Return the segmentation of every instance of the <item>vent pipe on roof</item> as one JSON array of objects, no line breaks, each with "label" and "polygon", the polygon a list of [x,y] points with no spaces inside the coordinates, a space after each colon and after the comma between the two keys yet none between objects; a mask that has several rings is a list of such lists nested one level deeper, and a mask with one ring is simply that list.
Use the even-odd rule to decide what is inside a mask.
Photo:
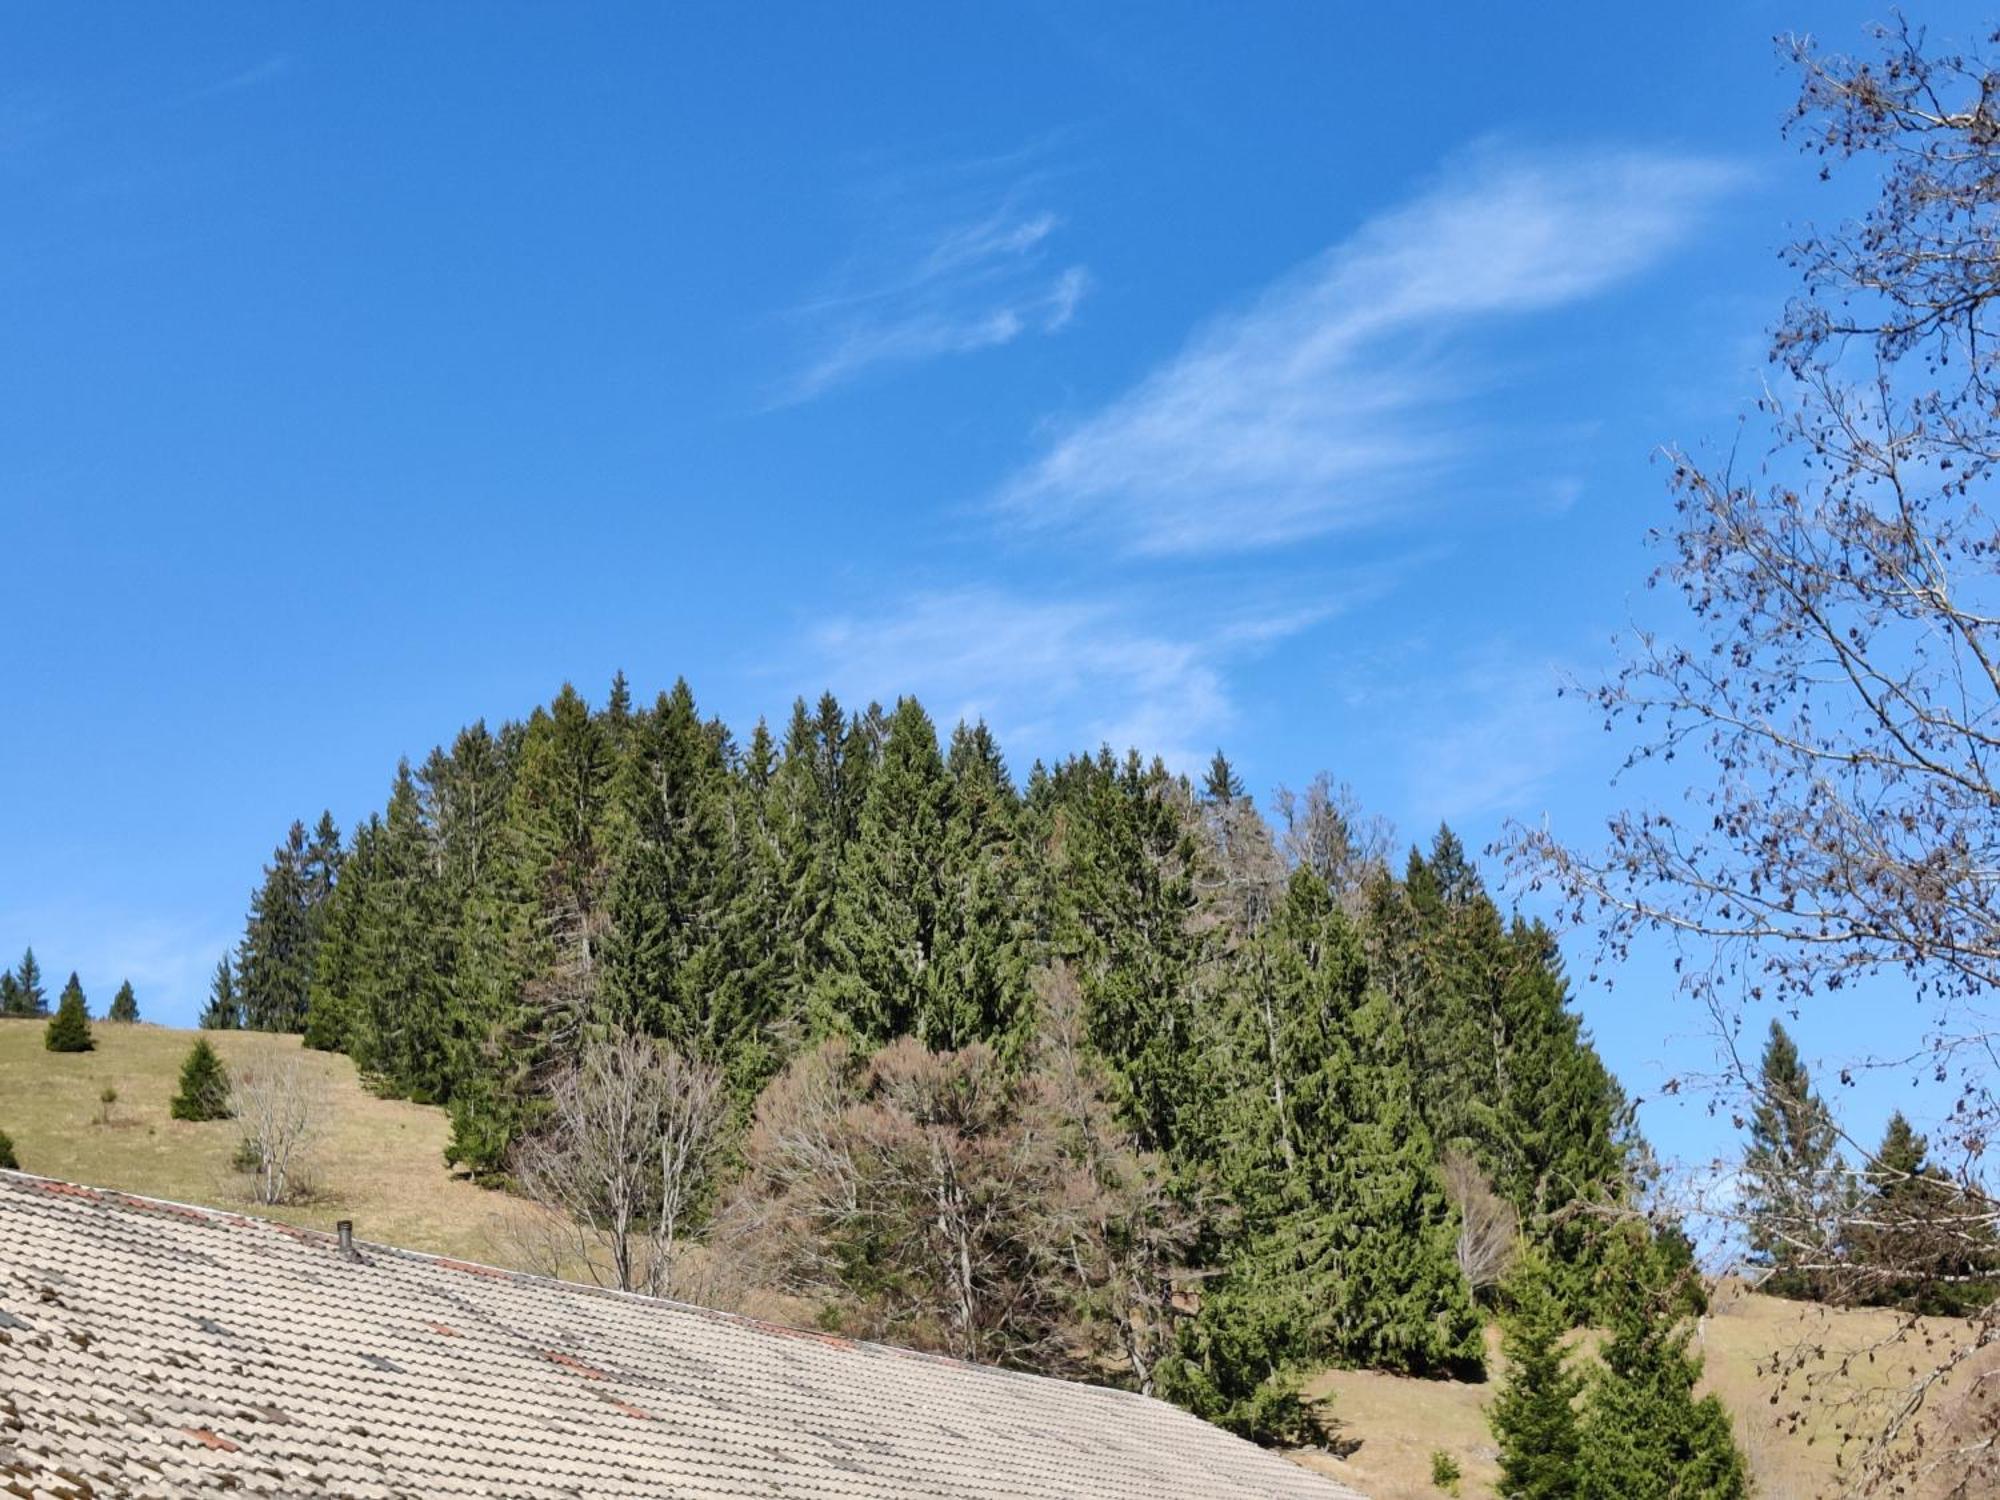
[{"label": "vent pipe on roof", "polygon": [[339,1252],[342,1258],[351,1262],[359,1262],[361,1257],[355,1247],[353,1237],[353,1224],[351,1220],[339,1220],[336,1225]]}]

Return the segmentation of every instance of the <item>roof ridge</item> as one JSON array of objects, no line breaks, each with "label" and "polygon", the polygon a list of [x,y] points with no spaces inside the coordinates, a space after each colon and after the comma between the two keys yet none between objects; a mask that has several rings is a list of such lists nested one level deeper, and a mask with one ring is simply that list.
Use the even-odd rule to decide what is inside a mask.
[{"label": "roof ridge", "polygon": [[[829,1348],[955,1367],[979,1374],[1055,1384],[1160,1405],[1179,1413],[1182,1409],[1128,1388],[979,1363],[944,1354],[847,1336],[679,1300],[500,1266],[355,1237],[355,1248],[486,1277],[553,1287],[663,1308],[789,1340],[810,1342]],[[310,1240],[332,1247],[338,1244],[337,1233],[255,1214],[96,1186],[14,1169],[0,1168],[0,1187],[15,1187],[103,1203],[110,1207],[212,1221],[222,1227],[268,1230],[296,1241]]]}]

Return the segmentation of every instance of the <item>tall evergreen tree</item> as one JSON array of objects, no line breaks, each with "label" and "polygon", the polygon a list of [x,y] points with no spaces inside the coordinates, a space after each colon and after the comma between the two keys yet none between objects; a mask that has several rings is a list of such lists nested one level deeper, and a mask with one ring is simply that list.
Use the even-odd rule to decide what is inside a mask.
[{"label": "tall evergreen tree", "polygon": [[38,962],[30,946],[25,952],[15,972],[12,999],[14,1009],[9,1013],[26,1017],[45,1017],[49,1012],[47,996]]},{"label": "tall evergreen tree", "polygon": [[1295,874],[1244,985],[1230,998],[1231,1091],[1217,1112],[1221,1183],[1242,1217],[1221,1248],[1222,1274],[1205,1285],[1199,1316],[1188,1327],[1177,1395],[1212,1419],[1251,1430],[1293,1371],[1335,1361],[1430,1374],[1477,1370],[1482,1357],[1478,1318],[1455,1258],[1456,1222],[1438,1170],[1435,1146],[1414,1109],[1413,1085],[1396,1010],[1370,984],[1361,944],[1324,881],[1304,870]]},{"label": "tall evergreen tree", "polygon": [[0,970],[0,1018],[25,1015],[24,1003],[17,978],[12,970]]},{"label": "tall evergreen tree", "polygon": [[94,1044],[85,997],[77,975],[72,972],[60,996],[55,1014],[48,1022],[45,1034],[45,1048],[51,1052],[72,1053],[93,1050]]},{"label": "tall evergreen tree", "polygon": [[394,1091],[423,1102],[439,1102],[449,1096],[445,1063],[447,1057],[449,932],[439,918],[439,888],[435,878],[433,841],[424,823],[416,779],[405,761],[400,766],[381,825],[371,840],[371,865],[356,919],[355,943],[359,951],[359,980],[349,1001],[350,1052],[359,1067]]},{"label": "tall evergreen tree", "polygon": [[1214,1081],[1202,1060],[1196,987],[1213,941],[1194,924],[1201,857],[1189,801],[1158,761],[1148,767],[1134,751],[1120,762],[1108,748],[1095,757],[1076,757],[1041,779],[1030,817],[1049,867],[1043,886],[1049,909],[1038,917],[1055,956],[1069,964],[1081,988],[1088,1038],[1111,1065],[1121,1106],[1145,1149],[1162,1150],[1179,1163],[1198,1147]]},{"label": "tall evergreen tree", "polygon": [[240,1030],[244,1023],[240,996],[231,959],[226,953],[219,961],[212,977],[210,993],[198,1023],[204,1030]]},{"label": "tall evergreen tree", "polygon": [[124,1025],[139,1021],[139,1011],[132,983],[128,979],[123,981],[107,1011],[106,1020]]},{"label": "tall evergreen tree", "polygon": [[1842,1254],[1861,1301],[1946,1317],[1966,1316],[1991,1303],[2000,1273],[2000,1239],[1995,1236],[1987,1203],[1972,1196],[1928,1159],[1929,1144],[1900,1111],[1894,1112],[1863,1176],[1866,1186],[1856,1212],[1847,1216]]},{"label": "tall evergreen tree", "polygon": [[1703,1361],[1690,1352],[1692,1306],[1698,1305],[1699,1287],[1668,1245],[1639,1234],[1620,1235],[1608,1263],[1609,1284],[1600,1300],[1611,1331],[1600,1352],[1601,1367],[1588,1384],[1579,1435],[1577,1500],[1743,1500],[1749,1493],[1748,1475],[1725,1411],[1716,1395],[1695,1397]]},{"label": "tall evergreen tree", "polygon": [[1762,1289],[1781,1296],[1824,1298],[1834,1290],[1832,1270],[1837,1254],[1838,1227],[1852,1195],[1839,1154],[1837,1132],[1828,1110],[1812,1086],[1810,1074],[1786,1028],[1773,1019],[1762,1059],[1743,1178],[1749,1224],[1747,1237],[1755,1259],[1773,1270]]},{"label": "tall evergreen tree", "polygon": [[294,822],[267,866],[259,889],[255,892],[239,953],[238,978],[246,1027],[257,1031],[303,1031],[308,1007],[313,964],[313,876],[307,830],[302,822]]},{"label": "tall evergreen tree", "polygon": [[1568,1322],[1562,1303],[1552,1291],[1550,1268],[1540,1252],[1532,1249],[1518,1257],[1503,1288],[1504,1313],[1502,1350],[1508,1369],[1506,1382],[1490,1409],[1489,1421],[1500,1450],[1499,1500],[1574,1500],[1578,1493],[1579,1434],[1576,1401],[1584,1380],[1568,1368],[1564,1343]]},{"label": "tall evergreen tree", "polygon": [[905,698],[889,718],[854,835],[842,852],[827,943],[835,964],[819,983],[815,1003],[823,1019],[873,1043],[912,1034],[933,1048],[950,1050],[1004,1033],[1023,1012],[1026,976],[1003,915],[1012,797],[992,742],[969,731],[957,742],[957,770],[947,768],[932,721],[915,698]]}]

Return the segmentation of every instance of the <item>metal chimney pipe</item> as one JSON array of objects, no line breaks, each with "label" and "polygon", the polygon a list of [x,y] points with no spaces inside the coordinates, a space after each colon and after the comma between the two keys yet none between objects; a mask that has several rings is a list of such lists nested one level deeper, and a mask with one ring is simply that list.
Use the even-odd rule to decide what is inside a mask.
[{"label": "metal chimney pipe", "polygon": [[353,1224],[351,1220],[339,1220],[336,1225],[339,1253],[343,1259],[353,1262],[358,1262],[360,1257],[354,1246],[353,1235]]}]

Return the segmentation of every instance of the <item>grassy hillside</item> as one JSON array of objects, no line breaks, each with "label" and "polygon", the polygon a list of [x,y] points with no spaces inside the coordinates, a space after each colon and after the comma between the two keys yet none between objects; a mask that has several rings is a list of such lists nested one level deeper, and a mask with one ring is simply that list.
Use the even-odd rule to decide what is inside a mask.
[{"label": "grassy hillside", "polygon": [[[232,1068],[278,1050],[297,1053],[326,1080],[329,1104],[328,1130],[316,1154],[317,1190],[309,1203],[268,1209],[252,1205],[246,1179],[229,1165],[240,1136],[230,1122],[190,1123],[169,1118],[180,1065],[196,1033],[147,1025],[95,1024],[96,1051],[55,1055],[44,1050],[42,1022],[0,1019],[0,1129],[12,1135],[24,1171],[193,1203],[238,1207],[305,1226],[328,1227],[338,1218],[351,1218],[363,1239],[489,1261],[509,1258],[497,1231],[505,1199],[452,1176],[441,1155],[449,1130],[442,1110],[373,1097],[360,1086],[353,1065],[343,1056],[303,1051],[297,1037],[221,1032],[208,1035]],[[119,1096],[102,1121],[100,1095],[108,1084]]]},{"label": "grassy hillside", "polygon": [[[209,1034],[231,1067],[277,1051],[298,1054],[327,1081],[330,1124],[319,1154],[318,1193],[310,1203],[267,1210],[250,1203],[246,1180],[229,1165],[238,1137],[230,1122],[181,1123],[167,1114],[180,1064],[196,1033],[157,1027],[96,1025],[97,1049],[90,1054],[52,1055],[42,1048],[43,1023],[0,1020],[0,1128],[12,1134],[24,1170],[183,1201],[234,1207],[318,1228],[349,1217],[365,1239],[504,1264],[516,1260],[500,1229],[509,1200],[451,1175],[441,1156],[448,1128],[442,1110],[371,1096],[343,1056],[302,1051],[297,1038],[248,1033]],[[1832,1377],[1844,1354],[1886,1337],[1896,1325],[1892,1315],[1778,1301],[1725,1284],[1701,1330],[1711,1385],[1729,1405],[1758,1476],[1762,1500],[1800,1500],[1834,1491],[1836,1447],[1827,1420],[1788,1433],[1792,1402],[1771,1403],[1771,1384],[1759,1371],[1778,1351],[1807,1346],[1825,1350],[1813,1368]],[[1491,1496],[1497,1471],[1484,1408],[1497,1389],[1356,1371],[1328,1371],[1313,1385],[1331,1397],[1342,1440],[1356,1445],[1347,1457],[1302,1456],[1302,1462],[1347,1479],[1375,1500],[1437,1500],[1429,1469],[1435,1449],[1453,1454],[1463,1472],[1461,1500]],[[1910,1361],[1855,1359],[1835,1387],[1854,1401],[1879,1401]],[[103,1120],[100,1093],[109,1084],[119,1096]],[[1948,1339],[1950,1327],[1924,1329],[1925,1334]]]},{"label": "grassy hillside", "polygon": [[[1806,1500],[1841,1494],[1837,1420],[1870,1432],[1910,1377],[1913,1362],[1926,1369],[1934,1349],[1965,1335],[1966,1325],[1927,1319],[1900,1343],[1890,1342],[1902,1323],[1894,1313],[1868,1309],[1835,1309],[1763,1296],[1729,1280],[1717,1287],[1699,1331],[1708,1387],[1727,1405],[1756,1480],[1758,1500]],[[1331,1397],[1341,1439],[1359,1444],[1345,1459],[1315,1456],[1302,1461],[1344,1479],[1375,1500],[1438,1500],[1442,1492],[1431,1483],[1431,1454],[1440,1449],[1455,1457],[1463,1473],[1460,1500],[1481,1500],[1494,1494],[1497,1455],[1484,1414],[1505,1373],[1496,1338],[1488,1334],[1493,1383],[1476,1386],[1358,1371],[1325,1371],[1311,1389]],[[1991,1384],[2000,1361],[1991,1350],[1941,1394],[1935,1410],[1960,1413],[1962,1426],[1973,1426],[1964,1400],[1982,1370]],[[1803,1349],[1814,1353],[1778,1401],[1768,1371],[1775,1360]],[[1936,1476],[1902,1493],[1937,1500],[1951,1493],[1946,1479]],[[1795,1395],[1810,1379],[1816,1399],[1803,1407]]]}]

